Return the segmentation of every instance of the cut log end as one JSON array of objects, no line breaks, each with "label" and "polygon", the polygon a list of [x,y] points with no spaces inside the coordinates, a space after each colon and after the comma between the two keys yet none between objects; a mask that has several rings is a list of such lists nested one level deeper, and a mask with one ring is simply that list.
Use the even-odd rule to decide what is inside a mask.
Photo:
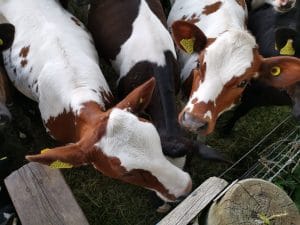
[{"label": "cut log end", "polygon": [[209,211],[206,225],[225,225],[230,224],[261,225],[265,224],[280,225],[300,225],[300,217],[296,206],[286,193],[281,189],[272,183],[259,179],[247,179],[237,183],[230,188],[228,192],[224,195],[222,199],[212,204]]}]

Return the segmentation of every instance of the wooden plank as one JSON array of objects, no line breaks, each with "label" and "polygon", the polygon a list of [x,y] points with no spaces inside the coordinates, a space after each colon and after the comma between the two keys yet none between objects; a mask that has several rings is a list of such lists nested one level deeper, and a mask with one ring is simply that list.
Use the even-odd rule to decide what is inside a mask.
[{"label": "wooden plank", "polygon": [[195,190],[182,202],[166,216],[157,224],[160,225],[185,225],[187,224],[200,213],[200,211],[204,209],[228,184],[228,182],[222,179],[215,177],[211,177],[204,182]]},{"label": "wooden plank", "polygon": [[81,209],[78,205],[69,187],[66,183],[60,171],[56,169],[52,169],[37,163],[29,163],[13,173],[5,179],[5,184],[22,224],[23,225],[88,225],[88,222]]}]

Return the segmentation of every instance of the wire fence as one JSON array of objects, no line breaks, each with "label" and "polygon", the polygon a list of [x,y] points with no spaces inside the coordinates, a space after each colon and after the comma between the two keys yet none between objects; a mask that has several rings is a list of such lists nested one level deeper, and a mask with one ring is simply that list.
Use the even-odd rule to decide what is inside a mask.
[{"label": "wire fence", "polygon": [[[287,178],[285,177],[292,175],[300,166],[300,125],[295,124],[290,116],[288,116],[268,133],[262,139],[237,161],[230,167],[219,176],[223,178],[235,168],[245,161],[250,154],[257,154],[258,158],[257,162],[253,165],[241,176],[237,179],[254,178],[260,178],[272,182],[279,179],[284,180]],[[275,141],[273,140],[274,134],[279,132],[280,138]],[[299,178],[295,176],[294,179],[297,184],[300,185],[300,176]]]}]

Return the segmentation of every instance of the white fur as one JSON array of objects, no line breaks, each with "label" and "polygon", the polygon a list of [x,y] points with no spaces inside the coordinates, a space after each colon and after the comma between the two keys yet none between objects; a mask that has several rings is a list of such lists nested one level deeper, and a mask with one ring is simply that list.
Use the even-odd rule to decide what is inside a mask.
[{"label": "white fur", "polygon": [[[99,67],[98,62],[98,57],[94,47],[91,42],[92,38],[85,30],[74,23],[71,19],[72,15],[66,11],[54,0],[2,0],[0,3],[0,10],[4,15],[16,28],[15,38],[10,57],[10,49],[3,53],[8,75],[18,89],[28,97],[38,102],[42,117],[45,122],[51,117],[55,117],[64,112],[69,112],[71,108],[75,112],[79,112],[83,102],[94,101],[104,107],[103,99],[98,95],[101,91],[110,92],[109,88]],[[30,46],[29,53],[26,59],[28,62],[24,69],[20,64],[21,60],[25,60],[19,54],[22,48]],[[13,71],[15,67],[17,71],[16,76]],[[95,89],[99,93],[94,93],[91,89]],[[36,92],[36,86],[38,86],[38,92]]]},{"label": "white fur", "polygon": [[120,76],[120,78],[126,75],[135,64],[142,61],[147,61],[155,63],[159,66],[165,66],[166,62],[164,52],[167,51],[171,51],[176,59],[175,49],[172,38],[168,31],[157,17],[151,10],[145,0],[141,0],[138,16],[133,23],[132,27],[133,27],[132,33],[130,37],[121,47],[121,51],[117,56],[115,61],[111,61],[114,68]]},{"label": "white fur", "polygon": [[173,194],[177,197],[181,196],[184,192],[191,180],[189,175],[170,163],[163,154],[159,136],[155,128],[151,123],[139,121],[137,117],[124,110],[114,109],[110,114],[105,135],[95,146],[99,148],[108,156],[119,158],[123,167],[128,171],[135,169],[142,169],[148,171],[160,181],[169,191],[169,193]]}]

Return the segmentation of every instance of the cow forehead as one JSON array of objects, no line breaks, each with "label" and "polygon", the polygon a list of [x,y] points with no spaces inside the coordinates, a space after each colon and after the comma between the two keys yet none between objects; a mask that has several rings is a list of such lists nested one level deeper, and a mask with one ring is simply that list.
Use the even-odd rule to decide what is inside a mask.
[{"label": "cow forehead", "polygon": [[210,101],[214,102],[221,93],[225,85],[234,78],[237,78],[243,76],[248,68],[252,66],[254,58],[253,50],[256,46],[254,37],[245,31],[231,30],[224,33],[212,44],[206,48],[203,59],[203,64],[206,63],[206,69],[204,72],[204,78],[196,91],[193,94],[190,102],[197,98],[197,102],[203,102],[207,103]]},{"label": "cow forehead", "polygon": [[140,121],[138,117],[129,112],[125,110],[117,109],[113,109],[109,117],[107,124],[105,135],[101,139],[96,145],[101,148],[104,154],[115,157],[119,158],[123,167],[128,171],[132,169],[141,169],[148,170],[147,166],[150,164],[147,160],[155,159],[158,160],[163,158],[160,140],[158,133],[154,126],[148,122]]}]

